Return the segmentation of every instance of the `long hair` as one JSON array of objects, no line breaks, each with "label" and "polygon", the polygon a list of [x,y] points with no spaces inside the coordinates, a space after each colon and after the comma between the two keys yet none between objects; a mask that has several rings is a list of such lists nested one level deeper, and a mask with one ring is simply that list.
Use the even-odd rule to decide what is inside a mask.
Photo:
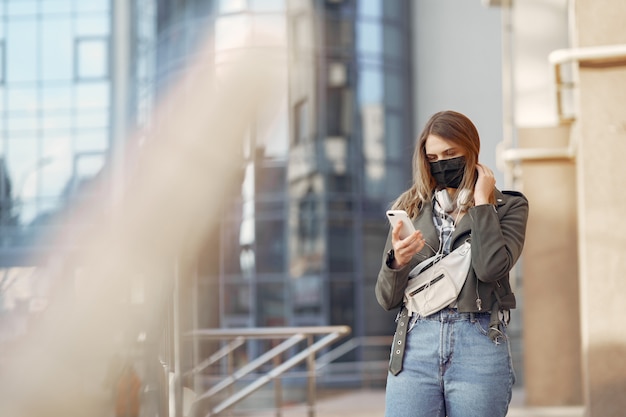
[{"label": "long hair", "polygon": [[473,189],[477,177],[476,170],[480,148],[480,140],[478,132],[471,120],[461,113],[449,110],[436,113],[429,119],[417,141],[412,160],[413,174],[413,185],[396,199],[392,205],[392,209],[404,209],[411,218],[415,218],[424,204],[430,203],[436,187],[436,182],[430,171],[430,165],[426,155],[425,145],[427,138],[431,135],[435,135],[447,140],[451,141],[465,150],[466,166],[463,179],[453,198],[455,199],[461,194],[462,190],[466,190],[464,201],[458,203],[465,208],[473,205]]}]

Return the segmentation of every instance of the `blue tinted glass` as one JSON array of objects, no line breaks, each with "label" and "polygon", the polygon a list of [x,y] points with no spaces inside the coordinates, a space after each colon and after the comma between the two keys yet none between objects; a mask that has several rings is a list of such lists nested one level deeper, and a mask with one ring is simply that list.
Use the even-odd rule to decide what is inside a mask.
[{"label": "blue tinted glass", "polygon": [[84,79],[103,78],[108,76],[108,43],[103,39],[82,39],[77,42],[76,47],[77,72],[76,77],[79,79]]},{"label": "blue tinted glass", "polygon": [[[56,15],[61,14],[70,14],[73,9],[72,0],[46,0],[41,2],[41,11],[44,15],[48,14],[52,14]],[[84,4],[88,2],[83,1]]]},{"label": "blue tinted glass", "polygon": [[65,135],[53,136],[47,136],[43,142],[43,152],[46,158],[51,162],[42,168],[41,191],[41,196],[57,196],[61,194],[71,178],[72,172],[72,140],[69,133]]},{"label": "blue tinted glass", "polygon": [[92,109],[101,109],[109,105],[109,82],[92,82],[77,85],[75,89],[75,106],[83,110]]},{"label": "blue tinted glass", "polygon": [[250,10],[254,12],[263,12],[280,11],[284,11],[285,7],[285,0],[249,0]]},{"label": "blue tinted glass", "polygon": [[[380,17],[382,14],[382,4],[383,4],[382,0],[359,0],[357,4],[359,16],[363,16]],[[398,0],[393,0],[388,3],[396,3]]]},{"label": "blue tinted glass", "polygon": [[7,111],[32,111],[38,107],[38,91],[36,87],[30,87],[18,88],[10,86],[6,88],[7,100]]},{"label": "blue tinted glass", "polygon": [[218,9],[220,13],[229,13],[240,12],[246,10],[247,4],[246,0],[219,0],[219,9]]},{"label": "blue tinted glass", "polygon": [[76,151],[102,151],[108,149],[108,137],[107,135],[108,131],[104,129],[84,129],[77,132],[74,138],[74,144]]},{"label": "blue tinted glass", "polygon": [[109,12],[109,5],[112,0],[74,0],[75,4],[75,8],[76,12],[81,13],[104,12]]},{"label": "blue tinted glass", "polygon": [[56,18],[43,21],[41,26],[42,34],[42,47],[41,51],[42,73],[41,79],[46,80],[71,80],[73,76],[72,66],[73,60],[73,46],[72,21],[68,18]]},{"label": "blue tinted glass", "polygon": [[382,54],[382,24],[375,22],[363,22],[361,21],[357,23],[357,49],[360,54]]},{"label": "blue tinted glass", "polygon": [[29,15],[35,15],[37,12],[37,5],[38,1],[34,0],[14,0],[7,3],[7,15],[10,17]]},{"label": "blue tinted glass", "polygon": [[14,21],[9,21],[7,25],[7,33],[5,46],[6,50],[5,60],[6,68],[6,82],[35,81],[37,78],[38,63],[37,58],[38,45],[37,38],[37,26],[36,21],[26,20],[18,20]]},{"label": "blue tinted glass", "polygon": [[385,102],[387,106],[401,110],[403,107],[403,92],[405,88],[400,77],[395,72],[387,71],[385,79]]},{"label": "blue tinted glass", "polygon": [[62,86],[50,86],[46,85],[40,90],[41,98],[41,105],[44,111],[52,111],[56,114],[60,111],[69,111],[72,107],[72,92],[68,85]]},{"label": "blue tinted glass", "polygon": [[367,68],[363,68],[359,74],[359,99],[361,104],[382,103],[384,90],[383,81],[383,75],[380,70]]},{"label": "blue tinted glass", "polygon": [[102,36],[110,34],[110,23],[109,19],[107,15],[92,17],[92,15],[87,15],[89,16],[77,18],[74,23],[75,27],[76,36]]},{"label": "blue tinted glass", "polygon": [[384,54],[389,57],[398,59],[403,57],[404,51],[404,42],[401,36],[398,28],[394,26],[386,25],[384,28],[383,38],[384,50]]}]

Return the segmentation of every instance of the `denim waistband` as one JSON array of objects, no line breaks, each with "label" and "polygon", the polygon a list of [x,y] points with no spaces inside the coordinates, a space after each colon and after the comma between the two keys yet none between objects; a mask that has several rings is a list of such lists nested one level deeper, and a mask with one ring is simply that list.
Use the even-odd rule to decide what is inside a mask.
[{"label": "denim waistband", "polygon": [[425,317],[418,318],[418,320],[422,320],[447,321],[466,321],[473,320],[477,317],[484,316],[488,316],[491,314],[489,311],[481,312],[460,312],[455,308],[444,308],[438,312]]}]

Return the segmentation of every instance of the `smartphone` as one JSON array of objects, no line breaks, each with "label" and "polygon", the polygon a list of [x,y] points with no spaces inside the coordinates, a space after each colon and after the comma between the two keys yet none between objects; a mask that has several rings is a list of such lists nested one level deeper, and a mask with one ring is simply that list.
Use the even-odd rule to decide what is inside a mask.
[{"label": "smartphone", "polygon": [[386,215],[394,229],[396,224],[400,220],[402,220],[402,228],[399,235],[402,240],[412,234],[415,230],[414,226],[412,222],[407,213],[403,210],[387,210]]}]

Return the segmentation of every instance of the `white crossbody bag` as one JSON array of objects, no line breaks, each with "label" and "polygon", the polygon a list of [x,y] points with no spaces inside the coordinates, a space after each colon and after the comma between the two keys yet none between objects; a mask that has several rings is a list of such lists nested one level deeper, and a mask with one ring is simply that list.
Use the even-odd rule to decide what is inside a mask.
[{"label": "white crossbody bag", "polygon": [[455,302],[465,282],[471,263],[471,244],[469,239],[447,255],[437,254],[417,265],[409,274],[409,279],[404,296],[405,305],[410,313],[416,313],[423,317],[430,315],[446,307]]}]

